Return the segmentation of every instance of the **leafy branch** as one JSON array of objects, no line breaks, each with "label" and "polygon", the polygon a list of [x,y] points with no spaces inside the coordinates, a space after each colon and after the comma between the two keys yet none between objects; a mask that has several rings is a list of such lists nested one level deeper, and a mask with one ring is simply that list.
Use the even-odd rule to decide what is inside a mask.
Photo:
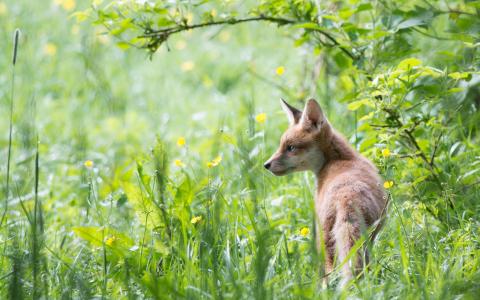
[{"label": "leafy branch", "polygon": [[[150,28],[144,28],[145,33],[137,38],[147,39],[149,40],[145,47],[150,50],[148,51],[154,52],[165,42],[166,42],[171,35],[182,32],[205,27],[224,25],[233,25],[250,22],[267,22],[277,24],[278,26],[307,24],[306,22],[277,17],[267,16],[263,14],[255,17],[241,18],[233,18],[217,21],[210,21],[191,25],[185,24],[177,24],[176,26],[153,30]],[[357,57],[349,50],[344,45],[343,47],[332,34],[320,28],[309,27],[304,29],[319,33],[327,39],[332,44],[323,44],[332,47],[337,47],[353,60],[357,60]]]},{"label": "leafy branch", "polygon": [[[396,111],[388,108],[381,109],[388,114],[388,118],[395,123],[390,126],[384,126],[389,128],[404,129],[400,132],[400,136],[404,138],[413,148],[415,151],[415,155],[407,155],[407,157],[420,157],[427,167],[430,172],[430,174],[434,181],[437,185],[440,191],[444,191],[444,186],[437,172],[437,167],[435,162],[435,158],[442,135],[442,132],[435,141],[434,149],[429,159],[421,148],[417,140],[413,134],[422,121],[415,120],[410,128],[405,128],[405,125]],[[446,197],[446,201],[449,207],[455,210],[455,206],[451,198]]]}]

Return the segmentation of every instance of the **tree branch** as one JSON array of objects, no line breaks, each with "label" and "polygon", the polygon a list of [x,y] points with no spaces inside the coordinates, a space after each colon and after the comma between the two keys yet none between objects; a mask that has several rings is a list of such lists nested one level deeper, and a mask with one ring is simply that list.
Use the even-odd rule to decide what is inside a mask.
[{"label": "tree branch", "polygon": [[[204,27],[224,25],[232,25],[250,22],[268,22],[276,24],[279,26],[298,24],[302,24],[305,22],[300,22],[284,18],[273,17],[262,15],[261,16],[236,19],[234,18],[224,20],[207,22],[190,25],[186,24],[185,25],[177,24],[177,26],[160,29],[157,30],[145,29],[145,33],[138,38],[151,39],[147,46],[148,49],[155,50],[172,35],[181,32]],[[326,37],[332,44],[332,45],[337,47],[353,60],[357,60],[356,56],[346,48],[339,43],[333,36],[333,35],[321,29],[313,28],[307,28],[304,30],[311,30],[319,33]]]}]

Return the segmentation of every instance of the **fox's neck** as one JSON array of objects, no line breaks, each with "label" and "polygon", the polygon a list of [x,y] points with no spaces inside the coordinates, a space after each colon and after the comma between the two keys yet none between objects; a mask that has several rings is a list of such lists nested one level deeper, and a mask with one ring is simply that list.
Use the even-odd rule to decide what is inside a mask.
[{"label": "fox's neck", "polygon": [[[321,134],[320,139],[320,143],[319,145],[323,155],[324,159],[324,166],[333,161],[340,160],[351,160],[356,158],[357,156],[356,152],[352,146],[347,142],[343,136],[335,131],[332,127],[328,126],[324,130]],[[320,170],[317,172],[321,172],[321,168]]]}]

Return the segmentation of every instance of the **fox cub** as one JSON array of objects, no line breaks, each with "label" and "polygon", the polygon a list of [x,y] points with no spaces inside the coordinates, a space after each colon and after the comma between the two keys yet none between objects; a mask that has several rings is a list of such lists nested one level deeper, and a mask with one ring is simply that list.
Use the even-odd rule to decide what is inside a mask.
[{"label": "fox cub", "polygon": [[[315,200],[317,249],[325,249],[325,275],[333,271],[335,260],[340,264],[342,279],[339,286],[346,285],[368,260],[368,252],[364,249],[364,256],[360,252],[350,256],[352,261],[346,261],[350,251],[360,237],[367,232],[369,227],[375,227],[370,237],[372,241],[381,226],[381,219],[386,206],[386,198],[377,169],[370,161],[359,153],[333,128],[324,115],[319,105],[315,100],[311,99],[306,104],[303,112],[281,100],[281,104],[290,122],[290,126],[282,136],[280,142],[280,147],[263,166],[274,174],[279,176],[298,171],[312,170],[316,176],[316,187]],[[323,281],[327,284],[327,276]]]}]

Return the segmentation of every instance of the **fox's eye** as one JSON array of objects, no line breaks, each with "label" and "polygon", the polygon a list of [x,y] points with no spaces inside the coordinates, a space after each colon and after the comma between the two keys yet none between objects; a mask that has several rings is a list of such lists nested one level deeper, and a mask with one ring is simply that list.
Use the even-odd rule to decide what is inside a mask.
[{"label": "fox's eye", "polygon": [[295,147],[291,145],[288,145],[286,149],[287,149],[287,152],[293,152],[295,149]]}]

